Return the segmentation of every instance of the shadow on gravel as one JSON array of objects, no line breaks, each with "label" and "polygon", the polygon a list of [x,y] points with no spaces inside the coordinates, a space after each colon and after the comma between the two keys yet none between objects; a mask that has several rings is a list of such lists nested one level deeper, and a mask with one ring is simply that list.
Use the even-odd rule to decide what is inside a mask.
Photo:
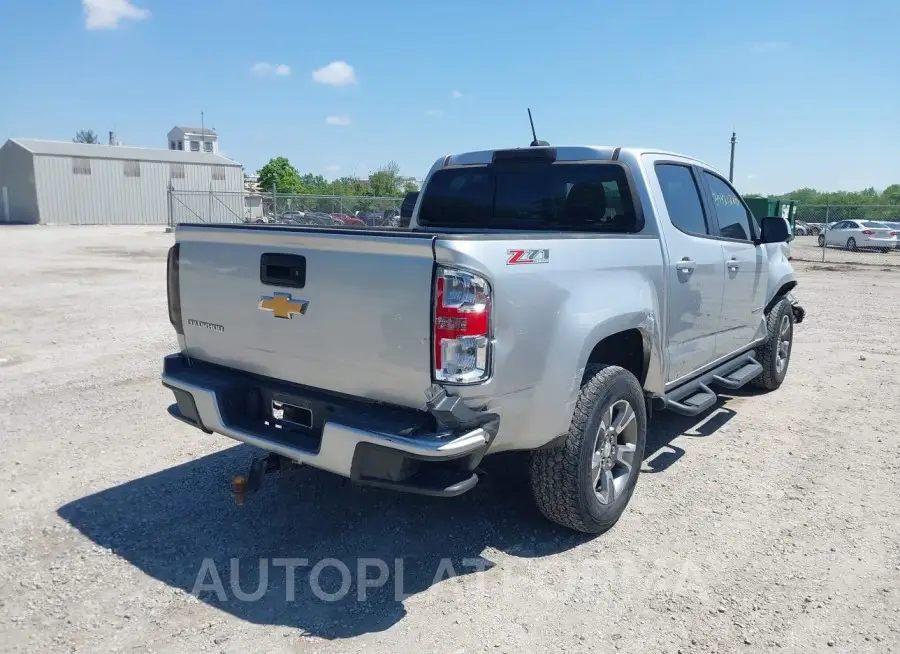
[{"label": "shadow on gravel", "polygon": [[[730,396],[720,395],[717,403],[714,408],[698,416],[693,417],[683,416],[666,410],[655,414],[649,425],[642,474],[663,472],[677,462],[685,454],[685,450],[672,443],[673,439],[683,436],[696,438],[711,436],[733,418],[736,414],[734,410],[728,407]],[[749,396],[753,393],[743,393],[742,396]],[[737,398],[737,392],[732,396]]]},{"label": "shadow on gravel", "polygon": [[[493,567],[487,547],[525,558],[557,554],[585,542],[589,537],[563,531],[544,520],[535,509],[518,461],[499,455],[475,490],[456,499],[439,499],[360,488],[339,477],[305,467],[267,476],[260,490],[241,507],[234,505],[228,487],[232,473],[244,472],[258,450],[242,445],[82,498],[60,508],[57,514],[95,543],[109,549],[155,579],[191,594],[199,577],[208,587],[197,595],[205,603],[254,623],[297,627],[314,636],[336,639],[385,630],[405,617],[404,595],[415,595],[437,584],[449,612],[464,599],[449,576],[472,574]],[[361,559],[382,559],[387,565],[388,580],[379,587],[360,587],[359,579],[377,580],[381,573],[374,563],[363,576],[358,574]],[[286,564],[272,559],[306,559],[306,568],[297,562],[293,602],[286,584]],[[241,601],[235,596],[260,589],[264,590],[256,601]],[[214,574],[220,578],[222,593],[216,592]],[[237,559],[237,574],[231,575],[231,559]],[[323,593],[338,595],[329,600]]]},{"label": "shadow on gravel", "polygon": [[[463,600],[451,578],[491,569],[490,547],[523,559],[560,553],[592,539],[588,536],[570,533],[547,522],[533,506],[522,454],[501,454],[486,460],[487,474],[472,492],[454,499],[438,499],[358,487],[342,478],[307,467],[268,475],[259,491],[240,508],[233,503],[228,486],[233,473],[244,472],[258,450],[241,445],[68,503],[57,514],[97,544],[114,552],[148,575],[172,587],[192,593],[199,581],[207,588],[197,593],[199,600],[250,622],[299,628],[316,637],[339,639],[385,630],[401,621],[406,614],[404,599],[437,585],[449,612]],[[678,436],[709,436],[735,414],[720,403],[715,411],[692,419],[665,412],[656,415],[650,425],[644,472],[663,472],[685,453],[670,442]],[[379,559],[386,563],[386,580],[376,588],[360,585],[360,580],[378,580],[382,572],[374,565],[361,571],[366,560]],[[276,559],[297,559],[292,594],[284,561]]]}]

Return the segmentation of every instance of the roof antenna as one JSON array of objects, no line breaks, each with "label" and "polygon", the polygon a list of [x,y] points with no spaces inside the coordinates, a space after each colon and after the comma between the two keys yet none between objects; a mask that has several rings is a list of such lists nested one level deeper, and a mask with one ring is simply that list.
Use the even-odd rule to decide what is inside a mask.
[{"label": "roof antenna", "polygon": [[532,147],[549,146],[549,143],[545,141],[541,141],[537,139],[532,116],[530,108],[527,109],[533,137],[533,140],[530,145]]}]

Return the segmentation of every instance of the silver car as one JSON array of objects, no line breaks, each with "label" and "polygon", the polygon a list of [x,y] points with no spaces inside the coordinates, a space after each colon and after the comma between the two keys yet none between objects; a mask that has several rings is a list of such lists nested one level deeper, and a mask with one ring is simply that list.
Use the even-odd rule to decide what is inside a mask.
[{"label": "silver car", "polygon": [[829,246],[846,248],[851,251],[857,251],[861,249],[876,249],[886,253],[897,247],[897,232],[884,223],[870,220],[844,220],[828,226],[825,232],[818,237],[819,246],[825,247]]}]

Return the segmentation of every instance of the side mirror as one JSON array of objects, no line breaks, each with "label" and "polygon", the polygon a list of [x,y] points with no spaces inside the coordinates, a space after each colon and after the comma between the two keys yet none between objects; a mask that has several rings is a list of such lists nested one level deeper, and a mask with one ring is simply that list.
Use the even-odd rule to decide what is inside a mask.
[{"label": "side mirror", "polygon": [[761,233],[758,242],[762,244],[787,242],[790,238],[790,229],[787,220],[781,217],[765,217],[761,223]]}]

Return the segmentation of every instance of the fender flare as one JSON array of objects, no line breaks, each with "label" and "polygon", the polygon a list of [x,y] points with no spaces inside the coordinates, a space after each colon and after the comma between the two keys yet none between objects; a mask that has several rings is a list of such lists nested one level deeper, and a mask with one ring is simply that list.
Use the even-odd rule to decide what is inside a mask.
[{"label": "fender flare", "polygon": [[778,283],[778,289],[770,300],[769,300],[764,309],[764,314],[767,316],[777,303],[797,286],[798,283],[793,275],[787,275]]}]

